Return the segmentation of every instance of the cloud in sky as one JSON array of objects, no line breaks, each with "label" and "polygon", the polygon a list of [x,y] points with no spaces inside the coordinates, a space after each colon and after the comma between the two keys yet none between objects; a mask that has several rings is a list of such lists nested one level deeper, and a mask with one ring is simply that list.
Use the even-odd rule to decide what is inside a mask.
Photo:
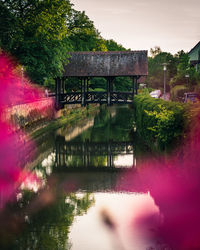
[{"label": "cloud in sky", "polygon": [[93,20],[96,28],[100,31],[102,36],[107,39],[113,39],[127,48],[130,48],[134,50],[143,49],[149,49],[157,45],[160,46],[163,51],[167,51],[174,53],[182,49],[188,52],[200,39],[200,17],[199,13],[200,5],[200,0],[153,0],[102,0],[101,1],[95,0],[72,0],[75,9],[85,11],[92,21]]}]

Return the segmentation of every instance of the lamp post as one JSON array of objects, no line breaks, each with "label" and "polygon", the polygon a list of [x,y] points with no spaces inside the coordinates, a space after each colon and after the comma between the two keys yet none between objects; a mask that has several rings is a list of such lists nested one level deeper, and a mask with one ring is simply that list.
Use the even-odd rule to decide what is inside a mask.
[{"label": "lamp post", "polygon": [[189,85],[189,74],[186,74],[185,76],[187,83],[187,88]]},{"label": "lamp post", "polygon": [[166,75],[167,67],[168,63],[163,63],[162,66],[163,64],[164,78],[164,100],[166,100]]}]

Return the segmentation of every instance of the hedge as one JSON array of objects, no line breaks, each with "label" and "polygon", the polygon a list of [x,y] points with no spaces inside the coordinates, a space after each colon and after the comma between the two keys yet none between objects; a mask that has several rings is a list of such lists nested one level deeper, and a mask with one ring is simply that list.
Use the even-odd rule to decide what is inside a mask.
[{"label": "hedge", "polygon": [[161,99],[157,99],[153,98],[147,94],[141,94],[134,97],[134,102],[133,102],[135,113],[135,122],[137,134],[144,140],[147,145],[154,149],[160,149],[158,150],[169,149],[176,142],[182,137],[185,124],[185,118],[186,110],[184,104],[173,102],[165,101]]}]

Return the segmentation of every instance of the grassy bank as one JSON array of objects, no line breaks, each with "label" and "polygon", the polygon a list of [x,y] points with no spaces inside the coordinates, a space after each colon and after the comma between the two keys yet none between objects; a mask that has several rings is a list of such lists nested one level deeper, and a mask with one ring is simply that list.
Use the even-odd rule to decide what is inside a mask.
[{"label": "grassy bank", "polygon": [[49,121],[42,127],[30,133],[31,138],[36,139],[36,138],[49,132],[59,128],[65,125],[70,124],[76,122],[78,122],[86,117],[95,113],[99,108],[98,106],[89,105],[86,107],[82,107],[74,109],[73,109],[67,114],[66,115],[54,120]]}]

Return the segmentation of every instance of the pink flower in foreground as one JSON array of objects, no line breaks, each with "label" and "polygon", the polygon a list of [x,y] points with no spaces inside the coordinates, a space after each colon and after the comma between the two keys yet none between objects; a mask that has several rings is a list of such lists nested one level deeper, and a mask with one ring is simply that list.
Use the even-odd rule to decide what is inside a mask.
[{"label": "pink flower in foreground", "polygon": [[[137,220],[132,224],[137,223],[138,229],[145,233],[144,238],[151,236],[154,242],[162,242],[167,244],[170,248],[162,248],[165,249],[186,250],[200,249],[200,166],[200,122],[199,124],[200,116],[199,107],[196,107],[196,110],[192,124],[192,128],[190,133],[184,143],[181,149],[169,158],[160,157],[159,159],[147,159],[137,165],[136,170],[130,172],[121,178],[118,183],[116,189],[137,192],[149,192],[160,211],[159,220],[157,215],[149,213],[147,206],[146,213],[139,214]],[[145,228],[151,229],[154,233],[147,235]]]},{"label": "pink flower in foreground", "polygon": [[[2,208],[7,201],[15,195],[16,188],[24,181],[26,177],[30,177],[30,174],[23,170],[27,162],[31,160],[33,156],[35,145],[22,131],[18,131],[13,125],[9,124],[9,121],[5,121],[4,117],[4,113],[6,108],[11,106],[26,103],[33,103],[33,104],[44,96],[44,90],[30,84],[26,77],[22,76],[17,73],[16,66],[16,62],[5,54],[3,51],[0,55],[0,125],[0,191],[1,199],[0,208]],[[41,111],[37,103],[34,108],[40,112],[46,112],[44,105]]]}]

